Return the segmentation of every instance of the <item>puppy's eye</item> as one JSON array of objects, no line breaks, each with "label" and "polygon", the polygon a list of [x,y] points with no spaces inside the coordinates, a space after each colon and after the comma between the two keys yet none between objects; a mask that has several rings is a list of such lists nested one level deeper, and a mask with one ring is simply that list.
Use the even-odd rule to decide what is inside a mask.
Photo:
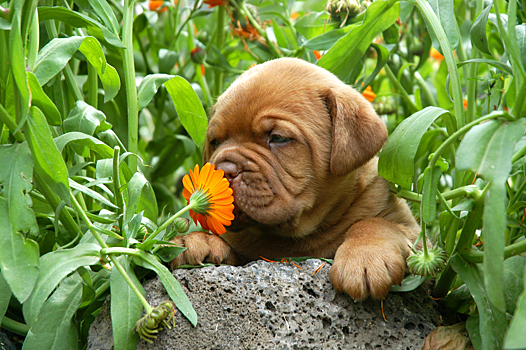
[{"label": "puppy's eye", "polygon": [[287,142],[291,140],[291,138],[285,137],[278,134],[272,134],[269,141],[271,143],[283,143]]},{"label": "puppy's eye", "polygon": [[215,139],[214,139],[209,142],[209,146],[213,149],[217,148],[219,146],[219,142]]}]

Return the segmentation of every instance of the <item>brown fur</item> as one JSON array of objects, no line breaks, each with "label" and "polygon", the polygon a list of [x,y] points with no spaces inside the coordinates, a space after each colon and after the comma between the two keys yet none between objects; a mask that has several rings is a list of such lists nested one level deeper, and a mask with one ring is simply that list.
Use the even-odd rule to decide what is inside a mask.
[{"label": "brown fur", "polygon": [[[200,232],[178,238],[174,241],[189,248],[171,263],[172,267],[209,261],[215,263],[242,264],[263,257],[270,259],[297,256],[334,258],[330,279],[336,289],[347,293],[357,301],[368,296],[383,297],[392,285],[401,283],[406,269],[405,261],[418,234],[419,228],[406,203],[389,192],[389,183],[378,175],[376,154],[387,140],[386,127],[363,96],[322,68],[298,59],[284,58],[261,64],[241,75],[217,101],[209,124],[203,158],[224,170],[234,192],[236,218],[225,234],[219,237]],[[271,142],[274,134],[289,138],[288,143]]]}]

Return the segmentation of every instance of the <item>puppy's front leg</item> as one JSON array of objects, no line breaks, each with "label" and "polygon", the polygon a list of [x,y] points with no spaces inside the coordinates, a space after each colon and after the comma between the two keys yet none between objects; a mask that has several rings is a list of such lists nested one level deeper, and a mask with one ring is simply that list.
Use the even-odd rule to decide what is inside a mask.
[{"label": "puppy's front leg", "polygon": [[385,296],[391,286],[402,282],[406,268],[406,259],[411,253],[412,238],[415,234],[412,230],[405,226],[393,223],[381,218],[369,218],[353,225],[346,234],[345,240],[336,252],[333,265],[330,271],[331,280],[336,290],[347,293],[355,300],[362,300],[369,296],[380,298]]},{"label": "puppy's front leg", "polygon": [[187,248],[186,250],[169,263],[171,269],[187,264],[194,265],[200,265],[204,262],[219,264],[223,263],[231,265],[235,265],[236,257],[234,252],[231,248],[223,239],[215,235],[200,231],[196,231],[184,236],[175,237],[171,242]]}]

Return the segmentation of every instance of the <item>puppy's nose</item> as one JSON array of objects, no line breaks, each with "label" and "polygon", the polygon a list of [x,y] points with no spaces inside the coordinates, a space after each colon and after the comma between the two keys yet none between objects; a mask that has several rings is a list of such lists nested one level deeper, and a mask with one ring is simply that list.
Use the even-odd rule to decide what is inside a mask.
[{"label": "puppy's nose", "polygon": [[235,179],[239,174],[239,169],[236,164],[235,164],[231,162],[222,162],[218,164],[216,168],[219,169],[223,170],[225,172],[225,176],[230,183],[233,179]]}]

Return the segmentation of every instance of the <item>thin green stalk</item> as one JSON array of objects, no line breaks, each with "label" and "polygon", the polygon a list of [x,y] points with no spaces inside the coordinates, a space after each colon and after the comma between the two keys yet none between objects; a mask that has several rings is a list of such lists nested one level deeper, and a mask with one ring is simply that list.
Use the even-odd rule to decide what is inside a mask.
[{"label": "thin green stalk", "polygon": [[400,94],[405,103],[409,106],[410,110],[409,112],[412,113],[416,113],[419,109],[411,99],[408,94],[398,80],[390,68],[389,65],[385,65],[384,68],[387,75],[395,87],[396,89]]},{"label": "thin green stalk", "polygon": [[27,62],[26,63],[31,72],[34,70],[35,63],[39,48],[39,39],[40,35],[39,28],[38,11],[34,11],[33,18],[31,24],[31,30],[29,31],[28,52]]},{"label": "thin green stalk", "polygon": [[516,98],[515,100],[515,104],[510,114],[517,118],[523,117],[521,114],[524,101],[526,97],[526,79],[522,79],[522,83],[517,92]]},{"label": "thin green stalk", "polygon": [[[474,198],[478,198],[481,192],[477,186],[473,185],[469,185],[467,186],[461,187],[445,192],[441,194],[445,200],[450,200],[456,198],[463,197]],[[403,198],[410,201],[418,203],[422,202],[422,195],[408,190],[398,190],[396,193],[397,197]],[[436,200],[438,203],[440,200],[438,197]]]},{"label": "thin green stalk", "polygon": [[151,234],[147,235],[144,241],[152,240],[153,239],[161,232],[169,226],[173,221],[179,217],[184,213],[189,210],[193,207],[189,204],[179,211],[172,216],[154,231]]},{"label": "thin green stalk", "polygon": [[[122,266],[118,261],[115,256],[110,254],[108,257],[132,290],[140,300],[147,313],[150,313],[153,309],[146,299],[144,297]],[[95,230],[93,225],[91,221],[87,216],[80,206],[75,197],[71,193],[71,198],[72,204],[75,209],[86,224],[89,227],[90,231],[97,241],[102,248],[108,248],[108,246],[97,231]]]},{"label": "thin green stalk", "polygon": [[[484,207],[484,197],[482,191],[480,195],[476,200],[472,211],[468,215],[465,220],[465,223],[458,241],[451,255],[453,255],[458,252],[463,252],[471,250],[473,237],[481,221]],[[437,280],[435,287],[432,293],[433,297],[437,298],[441,298],[446,296],[454,279],[456,274],[451,265],[451,259],[449,259],[445,268]]]},{"label": "thin green stalk", "polygon": [[[526,252],[526,239],[522,240],[509,245],[504,248],[504,259],[507,259],[513,256],[521,254]],[[462,252],[462,256],[469,262],[478,264],[479,263],[483,263],[484,259],[484,252],[477,252],[470,250]]]},{"label": "thin green stalk", "polygon": [[426,98],[430,103],[431,105],[436,106],[438,105],[434,96],[429,89],[429,88],[427,84],[418,71],[416,71],[415,73],[414,71],[414,76],[416,79],[418,84],[422,90]]},{"label": "thin green stalk", "polygon": [[512,159],[512,163],[514,163],[518,161],[520,159],[526,154],[526,145],[524,145],[518,152],[513,155]]},{"label": "thin green stalk", "polygon": [[1,327],[11,332],[22,336],[26,336],[29,331],[29,327],[27,324],[21,323],[11,319],[6,316],[5,315],[2,319]]},{"label": "thin green stalk", "polygon": [[[124,5],[123,30],[122,38],[125,49],[123,49],[123,57],[124,75],[127,103],[128,129],[128,149],[130,153],[138,154],[138,113],[137,90],[135,79],[135,71],[133,51],[133,32],[134,0],[125,0]],[[131,171],[134,174],[137,170],[137,161],[136,157],[128,157],[128,164]]]},{"label": "thin green stalk", "polygon": [[[12,134],[17,128],[17,125],[13,118],[12,118],[2,105],[0,103],[0,121],[6,125]],[[26,140],[22,132],[18,131],[13,135],[18,142],[22,142]]]},{"label": "thin green stalk", "polygon": [[[215,42],[215,46],[220,50],[224,47],[224,26],[225,10],[224,6],[218,6],[217,14],[216,31]],[[214,87],[213,98],[217,98],[221,94],[223,90],[223,83],[224,73],[218,70],[214,70]]]},{"label": "thin green stalk", "polygon": [[95,108],[98,108],[98,77],[96,69],[89,63],[88,64],[88,104],[89,104]]},{"label": "thin green stalk", "polygon": [[121,191],[120,190],[120,178],[119,165],[120,151],[120,147],[115,146],[113,154],[113,179],[114,195],[116,200],[116,204],[118,208],[117,213],[119,216],[119,227],[122,231],[124,229],[123,224],[123,217],[122,212],[123,214],[124,203]]},{"label": "thin green stalk", "polygon": [[[467,123],[471,123],[474,119],[476,110],[476,103],[477,99],[476,97],[478,81],[477,79],[478,67],[478,63],[471,63],[468,68],[464,75],[467,76],[467,101],[468,101],[465,118]],[[472,9],[470,16],[473,22],[475,19],[477,14],[481,12],[483,7],[483,0],[476,0],[476,8]],[[475,59],[480,57],[480,53],[476,47],[472,44],[470,58]]]},{"label": "thin green stalk", "polygon": [[435,34],[442,49],[450,77],[452,89],[452,94],[454,102],[454,110],[457,121],[457,129],[463,127],[465,124],[463,104],[460,77],[452,49],[443,28],[431,7],[426,0],[416,0],[415,3],[420,12],[430,25],[431,29]]}]

